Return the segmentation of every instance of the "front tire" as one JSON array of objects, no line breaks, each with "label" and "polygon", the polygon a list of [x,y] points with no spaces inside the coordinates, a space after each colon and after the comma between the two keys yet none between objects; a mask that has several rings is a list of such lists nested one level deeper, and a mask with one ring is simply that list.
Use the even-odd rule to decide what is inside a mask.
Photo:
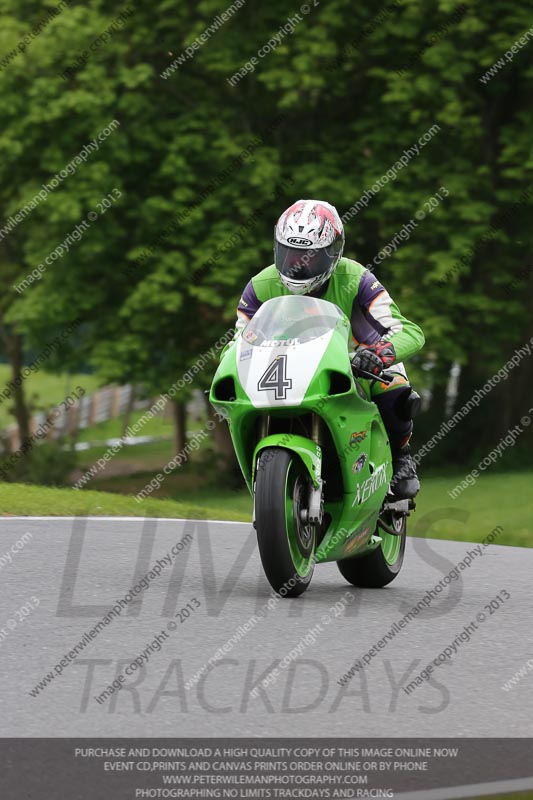
[{"label": "front tire", "polygon": [[300,512],[307,508],[311,481],[306,469],[298,457],[283,448],[273,447],[262,450],[258,459],[255,486],[255,524],[261,561],[267,578],[273,589],[282,596],[297,597],[307,589],[313,574],[315,561],[316,527],[302,522]]},{"label": "front tire", "polygon": [[375,550],[365,556],[342,560],[337,562],[338,568],[345,579],[354,586],[365,588],[380,588],[388,584],[397,577],[403,562],[406,539],[406,516],[389,513],[386,520],[387,525],[399,532],[395,535],[387,533],[379,528],[377,530],[383,541]]}]

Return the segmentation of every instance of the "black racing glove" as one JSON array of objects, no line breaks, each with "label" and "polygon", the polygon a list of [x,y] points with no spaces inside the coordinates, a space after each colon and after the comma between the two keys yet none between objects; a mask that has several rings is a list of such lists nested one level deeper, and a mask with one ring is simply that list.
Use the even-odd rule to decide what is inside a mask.
[{"label": "black racing glove", "polygon": [[352,360],[352,367],[357,370],[362,370],[376,376],[378,376],[396,361],[396,355],[394,347],[390,342],[382,340],[357,351]]}]

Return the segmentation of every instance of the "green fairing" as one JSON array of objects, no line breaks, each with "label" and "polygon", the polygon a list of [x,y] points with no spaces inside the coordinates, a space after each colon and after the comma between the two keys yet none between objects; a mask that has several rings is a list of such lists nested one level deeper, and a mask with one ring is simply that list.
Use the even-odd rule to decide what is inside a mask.
[{"label": "green fairing", "polygon": [[[266,448],[277,446],[290,450],[298,455],[304,464],[308,471],[315,488],[319,486],[321,475],[321,460],[322,458],[320,446],[306,438],[293,434],[285,433],[265,437],[257,445],[254,452],[253,465],[257,465],[257,459],[261,451]],[[253,476],[255,479],[255,467],[253,470]]]},{"label": "green fairing", "polygon": [[[338,560],[346,556],[346,547],[351,544],[350,557],[363,555],[379,546],[379,542],[370,542],[392,475],[391,455],[387,436],[377,406],[369,401],[370,391],[368,381],[358,380],[361,394],[357,392],[351,370],[348,352],[350,325],[347,317],[341,317],[338,322],[301,403],[298,407],[255,408],[238,380],[237,345],[231,348],[221,362],[211,388],[210,401],[217,410],[227,416],[236,454],[245,480],[252,495],[257,456],[266,447],[283,447],[299,456],[316,487],[317,445],[311,439],[286,432],[258,438],[258,420],[270,413],[283,420],[313,412],[319,415],[329,430],[342,483],[336,499],[324,503],[324,511],[331,515],[331,522],[316,552],[317,562]],[[330,396],[330,380],[332,373],[343,374],[348,380],[350,390]],[[227,378],[234,380],[235,400],[217,400],[217,388]],[[268,273],[269,268],[258,275],[263,301],[268,300],[267,292],[274,288]],[[359,473],[353,467],[362,456],[367,457]],[[356,269],[349,264],[354,276]],[[344,308],[350,305],[344,300]],[[353,438],[355,432],[361,436]]]}]

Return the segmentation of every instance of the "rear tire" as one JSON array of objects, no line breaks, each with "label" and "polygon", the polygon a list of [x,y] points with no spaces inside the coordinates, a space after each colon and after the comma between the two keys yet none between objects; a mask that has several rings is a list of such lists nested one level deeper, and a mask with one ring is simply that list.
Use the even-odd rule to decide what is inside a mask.
[{"label": "rear tire", "polygon": [[308,507],[308,500],[311,481],[306,469],[298,457],[283,448],[273,447],[262,450],[257,464],[255,487],[255,524],[261,561],[267,578],[273,589],[282,596],[297,597],[308,588],[314,570],[316,542],[316,527],[303,523],[300,518],[300,511]]},{"label": "rear tire", "polygon": [[337,565],[344,578],[352,585],[363,588],[380,588],[390,583],[398,575],[403,562],[406,539],[406,517],[388,513],[385,523],[399,531],[397,535],[388,534],[378,527],[377,532],[384,539],[375,550],[365,556],[338,561]]}]

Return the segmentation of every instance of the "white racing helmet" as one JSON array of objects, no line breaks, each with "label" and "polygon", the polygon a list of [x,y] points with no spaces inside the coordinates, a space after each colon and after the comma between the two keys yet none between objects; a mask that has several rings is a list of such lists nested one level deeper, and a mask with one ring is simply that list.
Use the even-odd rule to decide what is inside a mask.
[{"label": "white racing helmet", "polygon": [[276,224],[274,249],[275,263],[281,280],[292,294],[305,294],[315,291],[331,277],[342,255],[344,244],[344,230],[342,221],[335,207],[324,201],[310,200],[299,200],[283,213]]}]

